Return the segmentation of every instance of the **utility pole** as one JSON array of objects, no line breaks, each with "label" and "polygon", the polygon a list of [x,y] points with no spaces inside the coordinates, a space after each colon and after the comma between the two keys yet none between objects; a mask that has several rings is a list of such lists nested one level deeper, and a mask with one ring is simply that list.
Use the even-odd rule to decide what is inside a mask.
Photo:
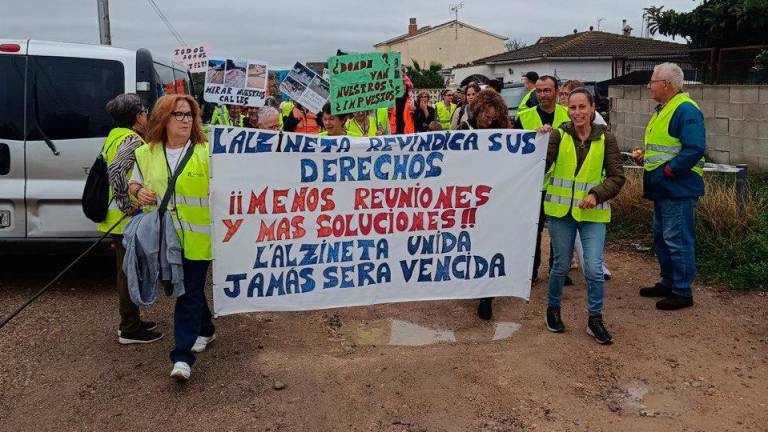
[{"label": "utility pole", "polygon": [[109,9],[108,0],[97,0],[98,16],[99,29],[100,45],[111,45],[111,33],[110,26]]}]

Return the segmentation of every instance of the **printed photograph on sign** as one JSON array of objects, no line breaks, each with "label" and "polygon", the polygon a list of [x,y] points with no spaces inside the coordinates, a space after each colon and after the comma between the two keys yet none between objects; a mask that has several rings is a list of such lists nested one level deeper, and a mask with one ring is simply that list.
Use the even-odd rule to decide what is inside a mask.
[{"label": "printed photograph on sign", "polygon": [[225,85],[231,87],[241,88],[245,87],[246,69],[247,61],[240,59],[233,60],[227,60],[226,65],[225,81],[224,82]]},{"label": "printed photograph on sign", "polygon": [[316,74],[310,69],[300,63],[296,63],[293,68],[291,72],[291,76],[297,81],[301,83],[306,86],[312,81]]},{"label": "printed photograph on sign", "polygon": [[266,71],[267,67],[263,64],[248,64],[248,70],[247,87],[252,88],[264,88],[266,85],[266,81],[267,77]]},{"label": "printed photograph on sign", "polygon": [[306,89],[305,85],[297,81],[290,75],[288,75],[280,87],[284,89],[283,92],[290,96],[293,100],[299,99]]},{"label": "printed photograph on sign", "polygon": [[257,107],[263,106],[266,96],[267,77],[269,68],[266,62],[238,57],[236,58],[211,58],[208,62],[208,66],[203,94],[203,99],[208,103]]},{"label": "printed photograph on sign", "polygon": [[208,66],[206,74],[206,82],[213,84],[224,84],[225,64],[224,60],[218,60],[212,59],[208,61]]},{"label": "printed photograph on sign", "polygon": [[318,76],[309,83],[308,89],[315,93],[319,96],[324,99],[328,99],[330,92],[329,83]]}]

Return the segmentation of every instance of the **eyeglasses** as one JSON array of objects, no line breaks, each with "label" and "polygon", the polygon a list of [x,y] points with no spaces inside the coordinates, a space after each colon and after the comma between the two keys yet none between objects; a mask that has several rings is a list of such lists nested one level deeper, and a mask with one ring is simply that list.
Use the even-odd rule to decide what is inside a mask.
[{"label": "eyeglasses", "polygon": [[658,80],[650,80],[648,84],[649,86],[656,82],[668,82],[668,80],[660,79]]},{"label": "eyeglasses", "polygon": [[555,93],[556,90],[551,88],[547,88],[543,89],[536,89],[535,92],[537,94],[551,94]]},{"label": "eyeglasses", "polygon": [[187,119],[192,120],[193,118],[193,113],[191,112],[187,112],[175,111],[170,114],[178,121],[184,121]]}]

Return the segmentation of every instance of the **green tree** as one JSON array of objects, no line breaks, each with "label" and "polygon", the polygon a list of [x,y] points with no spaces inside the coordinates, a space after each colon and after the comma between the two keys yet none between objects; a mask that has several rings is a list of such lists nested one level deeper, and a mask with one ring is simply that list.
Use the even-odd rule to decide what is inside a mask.
[{"label": "green tree", "polygon": [[441,88],[445,87],[445,81],[441,73],[442,69],[442,65],[434,63],[431,63],[428,69],[423,69],[419,63],[414,60],[411,66],[406,66],[408,75],[416,89],[424,89]]},{"label": "green tree", "polygon": [[667,36],[681,36],[687,39],[691,48],[711,48],[732,47],[764,44],[768,43],[768,34],[766,30],[768,26],[768,0],[703,0],[701,4],[689,12],[678,12],[674,10],[665,10],[663,6],[652,6],[644,9],[644,14],[649,20],[651,35],[658,33]]}]

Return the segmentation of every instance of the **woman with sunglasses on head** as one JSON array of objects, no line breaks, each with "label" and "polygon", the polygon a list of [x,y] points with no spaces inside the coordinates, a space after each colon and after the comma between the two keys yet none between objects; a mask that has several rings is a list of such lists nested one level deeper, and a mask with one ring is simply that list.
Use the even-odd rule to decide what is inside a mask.
[{"label": "woman with sunglasses on head", "polygon": [[208,145],[203,134],[199,106],[190,95],[167,95],[158,99],[151,116],[147,140],[148,144],[136,150],[136,164],[133,170],[129,191],[142,207],[154,208],[163,201],[171,177],[178,176],[170,196],[168,211],[175,227],[183,253],[184,294],[177,297],[174,316],[175,347],[170,356],[174,366],[170,376],[180,382],[188,380],[195,360],[195,353],[203,351],[216,337],[212,316],[205,297],[204,288],[209,266],[212,259],[210,217],[208,206],[209,184],[209,168]]}]

